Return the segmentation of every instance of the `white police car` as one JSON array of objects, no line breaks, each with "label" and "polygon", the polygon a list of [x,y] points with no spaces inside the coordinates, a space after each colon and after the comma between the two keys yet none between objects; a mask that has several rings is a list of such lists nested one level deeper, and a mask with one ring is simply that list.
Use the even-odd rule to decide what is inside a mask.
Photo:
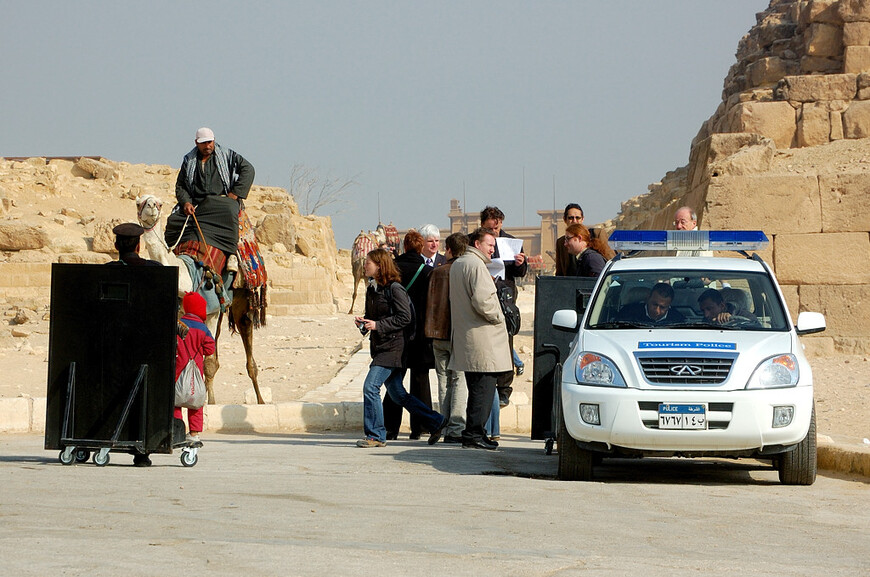
[{"label": "white police car", "polygon": [[801,312],[794,327],[773,272],[757,255],[750,257],[745,251],[767,247],[767,237],[758,231],[614,231],[609,240],[615,250],[736,250],[747,258],[681,257],[616,258],[609,262],[599,277],[581,321],[574,310],[557,310],[553,317],[554,327],[578,332],[563,368],[558,442],[560,479],[591,480],[594,465],[607,456],[749,457],[772,460],[782,483],[812,485],[816,474],[816,431],[811,370],[797,336],[825,330],[825,318],[819,313]]}]

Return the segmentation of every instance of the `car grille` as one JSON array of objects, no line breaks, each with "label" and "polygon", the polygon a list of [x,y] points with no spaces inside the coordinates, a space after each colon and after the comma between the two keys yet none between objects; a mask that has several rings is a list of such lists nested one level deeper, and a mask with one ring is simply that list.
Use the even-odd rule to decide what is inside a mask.
[{"label": "car grille", "polygon": [[714,385],[723,383],[729,375],[733,362],[733,358],[687,357],[640,357],[638,361],[645,377],[652,384],[700,385]]}]

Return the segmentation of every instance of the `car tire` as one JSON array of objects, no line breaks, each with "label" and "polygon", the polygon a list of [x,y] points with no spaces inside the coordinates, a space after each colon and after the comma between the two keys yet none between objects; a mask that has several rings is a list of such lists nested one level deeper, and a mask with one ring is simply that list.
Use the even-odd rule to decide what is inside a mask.
[{"label": "car tire", "polygon": [[809,429],[805,438],[792,450],[782,454],[775,460],[780,482],[786,485],[812,485],[815,481],[817,470],[817,448],[815,411],[813,407]]},{"label": "car tire", "polygon": [[558,478],[562,480],[575,481],[591,481],[593,474],[593,453],[578,446],[575,440],[569,435],[565,423],[564,416],[560,414],[559,418],[558,441]]}]

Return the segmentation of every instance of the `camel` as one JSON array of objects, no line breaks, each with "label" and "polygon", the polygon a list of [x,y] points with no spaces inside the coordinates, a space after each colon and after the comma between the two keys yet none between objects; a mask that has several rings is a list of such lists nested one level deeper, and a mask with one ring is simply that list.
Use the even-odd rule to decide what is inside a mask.
[{"label": "camel", "polygon": [[[165,266],[176,266],[179,270],[179,296],[193,289],[193,280],[185,263],[189,256],[179,256],[173,253],[165,242],[161,220],[162,201],[152,195],[146,195],[136,199],[139,223],[146,230],[141,239],[151,259],[160,262]],[[250,302],[250,291],[244,284],[244,277],[236,271],[232,301],[227,308],[229,324],[232,332],[240,333],[246,356],[246,369],[253,386],[258,404],[264,404],[258,385],[258,369],[253,354],[253,330],[257,324]],[[208,404],[215,404],[214,387],[214,378],[220,366],[217,346],[215,354],[205,358],[204,369],[208,400]],[[217,344],[219,340],[224,313],[219,308],[207,315],[206,324],[213,335]],[[238,271],[238,260],[233,254],[227,261],[227,270]],[[207,289],[200,283],[196,292],[204,293]]]},{"label": "camel", "polygon": [[369,231],[366,234],[362,229],[354,241],[351,256],[352,273],[354,280],[354,286],[351,305],[348,314],[352,314],[355,302],[357,296],[358,284],[364,277],[364,264],[367,254],[372,250],[386,246],[386,237],[383,226],[379,224],[375,232]]}]

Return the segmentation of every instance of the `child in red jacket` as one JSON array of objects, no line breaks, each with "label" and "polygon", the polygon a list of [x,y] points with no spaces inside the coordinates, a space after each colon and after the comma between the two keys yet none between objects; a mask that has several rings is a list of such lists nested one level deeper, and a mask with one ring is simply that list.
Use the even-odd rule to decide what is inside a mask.
[{"label": "child in red jacket", "polygon": [[[182,302],[182,308],[185,314],[180,320],[188,329],[185,337],[177,336],[176,368],[175,375],[176,381],[191,357],[201,374],[204,370],[204,357],[215,353],[216,347],[215,340],[204,322],[206,318],[206,303],[203,297],[197,293],[187,293]],[[199,433],[203,431],[203,417],[204,411],[202,407],[196,409],[187,409],[189,428],[190,432],[186,436],[186,441],[191,444],[200,443]],[[174,417],[182,420],[182,412],[181,407],[174,407]]]}]

